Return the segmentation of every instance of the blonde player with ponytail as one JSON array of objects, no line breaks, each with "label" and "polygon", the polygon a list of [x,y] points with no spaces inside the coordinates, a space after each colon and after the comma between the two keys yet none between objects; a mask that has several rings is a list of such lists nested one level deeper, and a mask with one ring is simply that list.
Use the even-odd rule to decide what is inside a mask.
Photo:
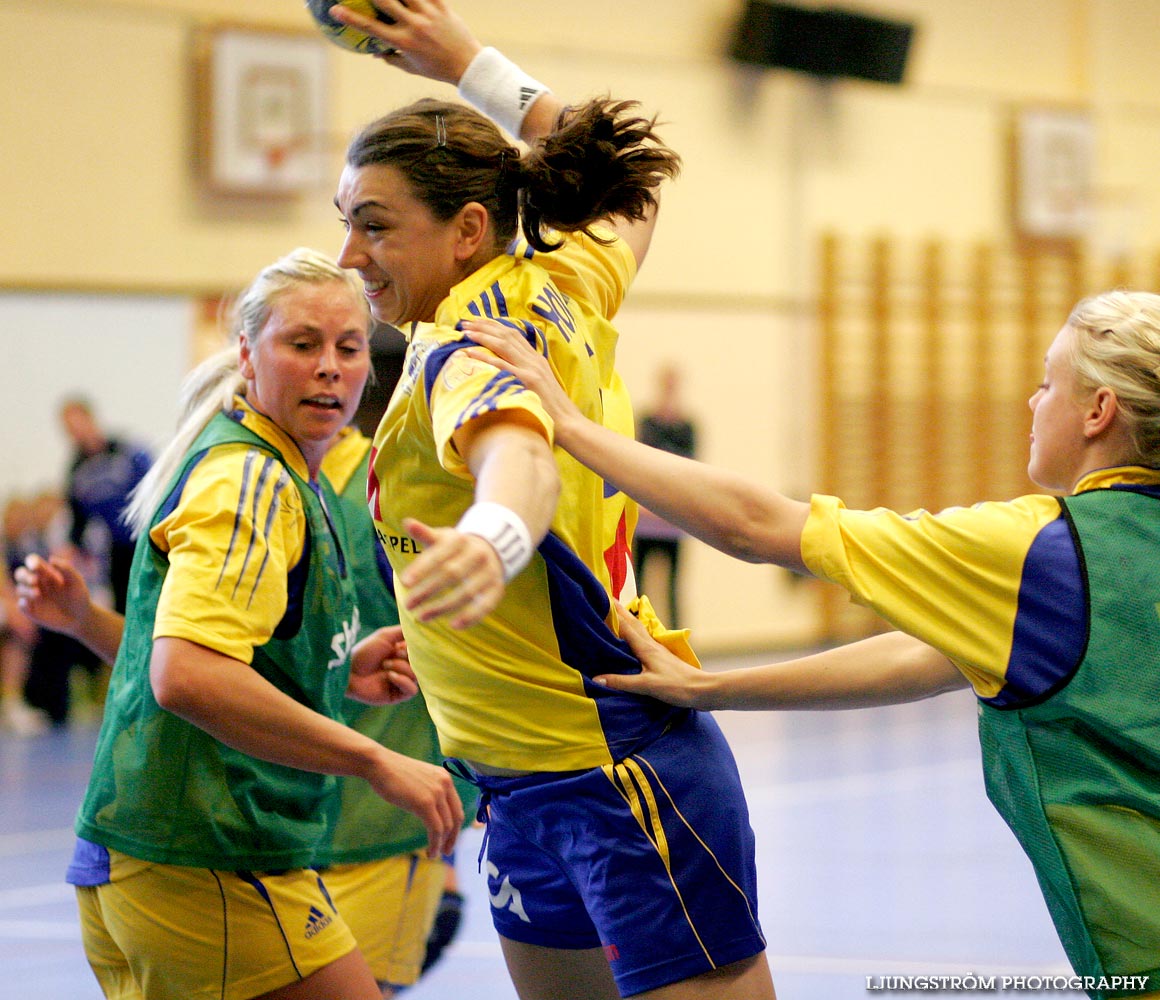
[{"label": "blonde player with ponytail", "polygon": [[[338,499],[320,468],[356,410],[369,368],[367,310],[347,274],[321,253],[300,249],[264,269],[240,300],[237,356],[213,359],[190,381],[191,413],[132,507],[139,534],[124,629],[111,612],[93,608],[74,619],[74,635],[116,659],[91,779],[77,819],[78,847],[67,877],[77,888],[86,954],[109,998],[269,997],[284,1000],[321,996],[379,1000],[381,990],[318,872],[311,867],[332,836],[340,805],[336,775],[367,782],[380,797],[417,815],[425,831],[428,854],[436,863],[454,844],[464,813],[450,776],[440,767],[399,754],[344,724],[346,697],[386,704],[416,693],[397,630],[381,629],[360,641],[359,603]],[[62,566],[34,562],[17,576],[21,599],[35,618],[45,611],[53,589],[68,583]]]},{"label": "blonde player with ponytail", "polygon": [[901,630],[798,661],[718,674],[696,672],[656,645],[634,621],[621,622],[644,668],[640,674],[610,673],[594,679],[613,690],[639,692],[698,709],[847,708],[911,700],[970,685],[977,697],[987,794],[1029,854],[1066,953],[1093,996],[1160,995],[1160,568],[1160,295],[1114,290],[1079,302],[1046,351],[1044,379],[1031,396],[1030,478],[1049,493],[934,512],[849,511],[835,496],[796,501],[736,475],[640,445],[583,418],[537,353],[499,324],[466,324],[466,332],[483,346],[468,353],[495,361],[533,391],[554,419],[556,443],[646,505],[725,553],[753,562],[771,562],[838,583]]}]

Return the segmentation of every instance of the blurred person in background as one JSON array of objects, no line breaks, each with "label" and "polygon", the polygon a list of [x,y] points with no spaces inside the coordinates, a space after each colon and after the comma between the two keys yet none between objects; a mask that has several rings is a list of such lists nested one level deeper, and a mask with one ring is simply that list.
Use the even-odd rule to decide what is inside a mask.
[{"label": "blurred person in background", "polygon": [[48,727],[48,718],[26,702],[24,693],[32,650],[39,636],[39,628],[18,606],[17,596],[11,580],[13,571],[22,564],[26,555],[35,550],[32,534],[34,503],[28,497],[13,495],[6,503],[3,510],[0,545],[3,549],[7,571],[0,583],[0,731],[20,736],[31,736],[44,732]]},{"label": "blurred person in background", "polygon": [[[696,452],[696,428],[681,399],[681,372],[675,364],[666,363],[657,370],[657,395],[652,409],[642,415],[637,431],[637,439],[646,445],[693,459]],[[643,591],[653,593],[646,575],[650,564],[656,565],[654,557],[663,559],[668,603],[667,614],[661,614],[674,629],[680,627],[680,558],[684,531],[641,505],[633,546],[636,573]]]},{"label": "blurred person in background", "polygon": [[[122,517],[131,492],[149,470],[153,460],[147,449],[107,433],[98,422],[92,404],[82,396],[71,396],[63,401],[59,410],[61,423],[74,449],[66,480],[66,496],[71,518],[68,541],[74,549],[73,561],[83,566],[87,560],[99,560],[99,571],[89,576],[106,579],[111,591],[114,610],[124,614],[129,576],[134,550],[134,541],[131,530]],[[102,528],[106,538],[94,540],[91,533],[95,527]]]}]

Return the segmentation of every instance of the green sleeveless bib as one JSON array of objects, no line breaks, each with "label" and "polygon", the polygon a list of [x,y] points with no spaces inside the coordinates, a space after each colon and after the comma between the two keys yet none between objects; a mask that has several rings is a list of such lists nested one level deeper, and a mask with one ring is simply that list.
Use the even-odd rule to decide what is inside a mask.
[{"label": "green sleeveless bib", "polygon": [[[316,864],[347,864],[379,859],[425,847],[428,838],[423,823],[413,814],[378,797],[367,783],[356,778],[342,779],[342,809],[331,843],[318,852]],[[399,618],[393,593],[379,566],[380,547],[366,503],[366,488],[370,450],[339,496],[342,537],[356,585],[363,636],[384,625],[398,624]],[[442,761],[437,735],[421,693],[406,702],[390,706],[369,706],[347,699],[345,715],[348,725],[392,750],[436,765]],[[476,794],[475,788],[457,777],[453,779],[466,814],[472,815]]]},{"label": "green sleeveless bib", "polygon": [[[153,624],[168,563],[144,532],[136,547],[123,641],[114,668],[90,784],[75,825],[79,836],[141,859],[197,867],[264,870],[307,866],[331,831],[338,807],[337,779],[259,760],[224,745],[203,730],[158,707],[149,680]],[[303,562],[307,563],[300,615],[288,613],[270,642],[256,650],[251,668],[296,700],[329,717],[340,719],[349,672],[349,651],[358,628],[353,582],[321,498],[333,509],[339,501],[325,482],[316,491],[288,467],[276,447],[221,413],[200,434],[167,490],[174,498],[193,466],[216,444],[244,442],[275,462],[274,474],[288,473],[300,494],[308,523]]]},{"label": "green sleeveless bib", "polygon": [[1067,684],[1038,703],[1025,708],[997,709],[981,703],[979,727],[988,795],[1029,854],[1066,952],[1078,974],[1100,976],[1152,974],[1151,989],[1160,988],[1160,499],[1125,489],[1102,489],[1061,500],[1085,570],[1089,613],[1087,650]]}]

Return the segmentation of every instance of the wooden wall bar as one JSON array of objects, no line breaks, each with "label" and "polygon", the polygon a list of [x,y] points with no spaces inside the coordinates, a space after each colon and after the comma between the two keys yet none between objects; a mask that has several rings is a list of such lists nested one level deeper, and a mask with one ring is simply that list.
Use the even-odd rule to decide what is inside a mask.
[{"label": "wooden wall bar", "polygon": [[[1030,413],[1027,401],[1041,379],[1045,349],[1080,297],[1109,287],[1160,287],[1160,254],[1141,261],[1097,261],[1074,247],[982,244],[962,247],[935,239],[913,247],[885,237],[859,241],[829,233],[821,238],[819,252],[819,476],[823,488],[857,509],[884,506],[904,511],[1010,498],[1037,490],[1026,475]],[[821,641],[836,641],[874,632],[885,625],[830,585],[818,584]]]}]

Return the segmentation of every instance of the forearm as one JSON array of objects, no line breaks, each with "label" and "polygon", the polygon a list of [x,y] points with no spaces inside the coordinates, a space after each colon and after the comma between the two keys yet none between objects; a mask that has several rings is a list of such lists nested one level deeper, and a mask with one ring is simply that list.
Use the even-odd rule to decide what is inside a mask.
[{"label": "forearm", "polygon": [[576,415],[556,423],[556,442],[597,473],[661,517],[728,555],[750,562],[772,562],[804,573],[800,550],[801,535],[808,513],[808,505],[788,498],[729,471],[649,447]]},{"label": "forearm", "polygon": [[298,702],[273,686],[249,665],[184,639],[160,638],[155,640],[151,668],[153,690],[160,706],[199,727],[224,744],[256,758],[307,771],[326,774],[368,776],[381,749],[374,741]]},{"label": "forearm", "polygon": [[560,492],[559,473],[550,449],[539,433],[523,427],[498,423],[475,434],[468,446],[468,464],[476,479],[474,497],[476,502],[495,502],[515,512],[524,522],[535,546],[543,539],[551,526]]},{"label": "forearm", "polygon": [[756,667],[717,672],[705,672],[695,680],[693,704],[700,709],[769,710],[853,709],[916,701],[968,686],[965,678],[941,652],[902,632],[890,632],[800,658]]},{"label": "forearm", "polygon": [[565,102],[551,91],[545,91],[535,100],[526,113],[521,126],[520,138],[527,143],[531,144],[546,137],[554,131],[560,116],[566,107]]},{"label": "forearm", "polygon": [[32,553],[14,572],[18,605],[31,622],[42,627],[74,638],[108,663],[116,658],[122,635],[124,620],[121,614],[95,603],[82,575],[69,559],[56,555],[46,558]]},{"label": "forearm", "polygon": [[106,663],[114,663],[121,643],[124,626],[124,617],[118,612],[90,602],[88,612],[68,634],[81,643]]}]

